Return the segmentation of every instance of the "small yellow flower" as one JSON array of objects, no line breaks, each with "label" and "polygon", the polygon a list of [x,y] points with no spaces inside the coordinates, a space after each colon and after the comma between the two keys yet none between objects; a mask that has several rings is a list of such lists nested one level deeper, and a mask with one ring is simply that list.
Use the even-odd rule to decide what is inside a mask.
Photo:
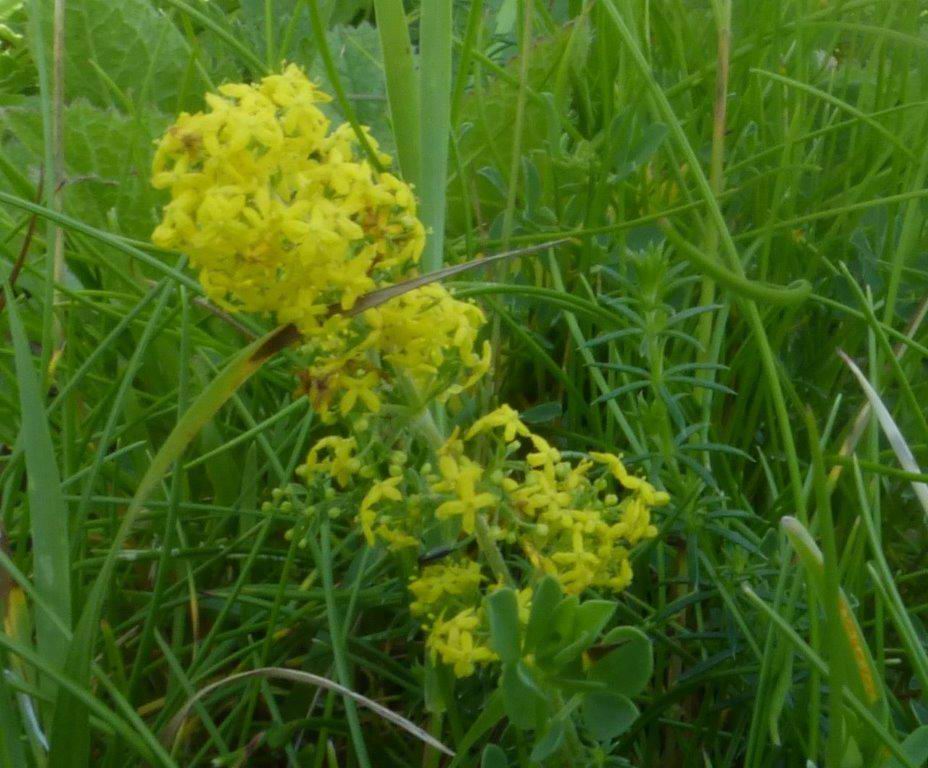
[{"label": "small yellow flower", "polygon": [[353,455],[358,446],[354,437],[348,437],[328,436],[321,439],[312,447],[307,457],[305,464],[307,476],[323,473],[331,475],[342,488],[346,487],[353,475],[358,473],[361,468],[360,461]]},{"label": "small yellow flower", "polygon": [[517,436],[526,437],[532,434],[519,418],[519,413],[506,403],[495,410],[477,420],[466,432],[465,439],[469,440],[479,434],[488,432],[494,429],[503,429],[503,441],[508,443],[513,441]]},{"label": "small yellow flower", "polygon": [[374,390],[379,383],[380,377],[376,371],[370,371],[360,376],[356,377],[345,375],[338,378],[342,393],[338,409],[343,416],[351,411],[360,399],[370,412],[375,414],[379,412],[381,405],[380,399]]},{"label": "small yellow flower", "polygon": [[396,486],[403,480],[401,475],[376,482],[367,493],[362,501],[359,512],[359,520],[366,540],[369,546],[374,546],[375,538],[373,526],[377,518],[377,513],[374,507],[383,500],[402,501],[402,495]]},{"label": "small yellow flower", "polygon": [[669,495],[665,492],[656,490],[647,480],[630,474],[619,457],[611,454],[591,452],[590,457],[598,463],[605,464],[616,480],[626,489],[639,493],[649,506],[665,506],[669,501]]},{"label": "small yellow flower", "polygon": [[498,502],[497,496],[488,492],[478,492],[475,487],[482,478],[484,470],[480,465],[464,456],[458,460],[444,454],[439,461],[439,468],[443,479],[438,483],[434,484],[432,490],[438,492],[450,492],[456,497],[441,504],[436,510],[435,514],[438,519],[445,519],[453,517],[460,517],[462,530],[469,535],[475,531],[476,516],[481,509],[493,506]]},{"label": "small yellow flower", "polygon": [[439,616],[429,631],[426,646],[434,661],[439,661],[451,667],[456,677],[463,678],[472,675],[478,666],[497,660],[498,656],[491,650],[481,636],[481,629],[485,634],[484,621],[481,609],[467,608],[447,619]]}]

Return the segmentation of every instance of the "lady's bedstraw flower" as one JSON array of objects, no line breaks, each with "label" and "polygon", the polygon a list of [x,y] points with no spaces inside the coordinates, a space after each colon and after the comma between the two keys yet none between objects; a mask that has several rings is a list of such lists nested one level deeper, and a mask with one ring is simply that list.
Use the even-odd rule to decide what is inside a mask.
[{"label": "lady's bedstraw flower", "polygon": [[415,201],[409,187],[388,173],[377,173],[366,160],[355,159],[354,133],[345,125],[330,133],[330,122],[319,106],[329,100],[292,64],[283,74],[266,77],[258,85],[228,84],[206,97],[208,112],[182,115],[160,140],[153,163],[153,185],[170,190],[172,198],[152,239],[159,245],[186,251],[211,298],[229,307],[276,314],[281,322],[294,322],[308,338],[320,330],[333,303],[350,309],[357,297],[416,265],[424,242],[424,231],[415,214]]},{"label": "lady's bedstraw flower", "polygon": [[[454,502],[444,502],[444,509],[461,514],[478,514],[480,506],[473,510],[473,483],[479,479],[484,485],[483,497],[504,508],[508,507],[518,531],[516,538],[528,560],[540,571],[554,575],[567,593],[577,594],[593,586],[620,592],[631,583],[632,571],[628,556],[629,549],[642,540],[656,535],[656,528],[651,524],[650,509],[667,504],[670,498],[644,479],[631,474],[617,456],[603,453],[591,453],[591,459],[572,464],[562,460],[560,452],[540,436],[532,433],[510,406],[504,405],[479,419],[467,430],[463,442],[454,434],[441,453],[442,483],[433,486],[433,490],[459,491]],[[508,460],[498,481],[499,493],[487,488],[488,476],[467,454],[470,442],[480,435],[496,432],[507,445],[521,439],[527,441],[529,448],[523,462]],[[605,492],[590,477],[595,462],[606,465],[609,473],[627,494],[620,500],[617,494]],[[470,470],[466,485],[456,482],[463,467]]]},{"label": "lady's bedstraw flower", "polygon": [[488,632],[482,608],[467,608],[447,618],[442,616],[436,619],[427,637],[426,646],[434,660],[450,666],[457,677],[467,677],[473,674],[478,666],[497,660],[498,656],[488,646]]},{"label": "lady's bedstraw flower", "polygon": [[329,474],[343,488],[347,486],[352,476],[359,472],[361,468],[361,463],[354,455],[357,449],[357,443],[354,437],[345,438],[336,436],[328,436],[319,440],[310,450],[305,463],[305,474],[308,478],[316,474]]},{"label": "lady's bedstraw flower", "polygon": [[[437,470],[409,467],[408,457],[378,443],[354,412],[378,414],[398,383],[414,388],[421,399],[444,401],[477,382],[490,367],[490,345],[478,339],[486,318],[477,306],[454,298],[444,286],[432,283],[349,318],[347,314],[363,295],[415,275],[425,238],[411,187],[389,173],[375,170],[359,151],[356,132],[347,124],[333,128],[321,107],[328,99],[294,65],[255,84],[228,84],[206,97],[207,111],[181,115],[160,141],[154,159],[152,182],[172,195],[152,239],[159,245],[187,252],[209,297],[226,308],[273,314],[280,323],[293,323],[303,336],[309,368],[304,383],[316,411],[329,423],[338,414],[355,427],[354,436],[323,436],[310,450],[301,472],[312,490],[333,498],[333,483],[357,504],[357,522],[368,546],[384,545],[395,551],[421,548],[427,530],[455,538],[474,535],[478,515],[492,513],[496,540],[522,554],[514,568],[555,575],[566,593],[577,594],[591,587],[620,591],[633,579],[628,550],[656,533],[649,511],[668,502],[668,496],[628,471],[616,455],[598,453],[573,464],[542,437],[533,433],[507,404],[453,433],[437,453]],[[480,564],[462,554],[451,562],[425,566],[410,582],[411,610],[425,628],[428,653],[463,678],[498,658],[490,648],[483,598],[497,586],[484,583]],[[518,591],[520,620],[528,621],[531,587]],[[603,466],[616,488],[611,492],[597,465]],[[391,160],[378,152],[381,166]]]},{"label": "lady's bedstraw flower", "polygon": [[[326,417],[335,402],[342,416],[361,407],[376,413],[391,382],[382,369],[384,364],[409,377],[425,397],[454,395],[481,378],[490,364],[489,347],[476,342],[485,317],[475,305],[454,299],[442,285],[431,285],[403,295],[354,319],[339,313],[352,309],[360,296],[415,275],[426,237],[410,186],[388,172],[377,172],[359,151],[357,135],[347,123],[334,128],[320,107],[330,100],[293,64],[281,74],[266,77],[256,84],[228,84],[206,97],[207,111],[181,115],[160,140],[153,162],[152,183],[172,194],[152,238],[157,245],[187,252],[209,297],[227,309],[274,314],[279,323],[293,323],[304,337],[310,363],[308,391],[315,408]],[[391,162],[368,135],[383,167]]]},{"label": "lady's bedstraw flower", "polygon": [[379,508],[383,503],[402,502],[403,496],[397,487],[403,480],[401,474],[375,482],[368,491],[361,502],[358,518],[368,545],[374,546],[378,538],[385,542],[394,550],[410,547],[419,547],[418,539],[391,527],[387,516],[382,514]]}]

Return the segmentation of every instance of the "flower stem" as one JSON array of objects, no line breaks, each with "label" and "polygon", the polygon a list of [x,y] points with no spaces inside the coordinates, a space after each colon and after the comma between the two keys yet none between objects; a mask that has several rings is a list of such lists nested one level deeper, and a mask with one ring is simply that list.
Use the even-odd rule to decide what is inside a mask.
[{"label": "flower stem", "polygon": [[[479,510],[475,516],[475,536],[478,546],[494,576],[500,581],[511,586],[514,582],[500,550],[493,538],[486,520]],[[423,407],[418,417],[414,422],[414,426],[427,441],[434,451],[438,451],[444,443],[445,439],[432,413],[427,407]]]}]

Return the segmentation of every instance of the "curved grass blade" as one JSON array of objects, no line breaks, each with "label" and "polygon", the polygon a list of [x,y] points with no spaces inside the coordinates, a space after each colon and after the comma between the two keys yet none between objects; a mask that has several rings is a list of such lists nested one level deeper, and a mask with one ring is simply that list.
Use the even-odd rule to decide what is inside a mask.
[{"label": "curved grass blade", "polygon": [[[920,475],[921,471],[907,442],[897,424],[877,393],[859,368],[848,355],[839,349],[838,354],[857,379],[875,414],[881,427],[904,470]],[[928,484],[912,480],[911,485],[925,513],[925,520],[928,524]]]},{"label": "curved grass blade", "polygon": [[372,711],[389,722],[401,728],[421,741],[451,757],[456,753],[414,723],[390,710],[375,701],[353,691],[327,678],[307,672],[279,667],[266,667],[231,675],[208,685],[199,691],[184,704],[168,725],[162,735],[163,742],[168,746],[172,743],[181,725],[193,706],[211,692],[225,685],[244,679],[259,677],[285,680],[312,685],[337,693]]}]

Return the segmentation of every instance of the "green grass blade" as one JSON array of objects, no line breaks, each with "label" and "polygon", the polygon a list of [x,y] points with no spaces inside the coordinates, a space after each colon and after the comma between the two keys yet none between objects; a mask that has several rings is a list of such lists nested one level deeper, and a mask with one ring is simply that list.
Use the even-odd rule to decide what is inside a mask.
[{"label": "green grass blade", "polygon": [[[68,657],[68,670],[76,680],[86,683],[89,679],[91,659],[93,655],[97,628],[118,556],[146,500],[158,485],[173,462],[179,458],[189,443],[241,385],[257,371],[263,363],[281,349],[296,340],[296,330],[291,326],[283,326],[258,339],[240,352],[204,390],[179,421],[148,467],[124,516],[87,599],[80,617]],[[89,733],[85,725],[88,713],[78,700],[71,699],[66,706],[59,707],[55,722],[49,768],[74,768],[85,765],[89,742]]]},{"label": "green grass blade", "polygon": [[451,0],[428,0],[422,5],[420,27],[420,68],[421,74],[420,123],[421,175],[419,192],[421,200],[421,218],[429,234],[422,260],[423,271],[427,272],[440,268],[443,262],[447,176],[450,134],[452,74],[451,70],[453,5]]},{"label": "green grass blade", "polygon": [[[11,290],[5,286],[8,316],[13,342],[22,421],[21,432],[26,466],[36,589],[67,626],[71,624],[71,596],[68,515],[67,506],[61,494],[60,476],[49,426],[27,337]],[[68,652],[68,639],[43,610],[36,613],[37,643],[38,650],[54,669],[62,669]],[[54,690],[50,679],[44,678],[43,689],[49,692]]]},{"label": "green grass blade", "polygon": [[396,144],[400,169],[405,180],[418,186],[421,172],[419,85],[419,74],[417,70],[402,0],[375,0],[378,33],[380,37],[393,132]]}]

